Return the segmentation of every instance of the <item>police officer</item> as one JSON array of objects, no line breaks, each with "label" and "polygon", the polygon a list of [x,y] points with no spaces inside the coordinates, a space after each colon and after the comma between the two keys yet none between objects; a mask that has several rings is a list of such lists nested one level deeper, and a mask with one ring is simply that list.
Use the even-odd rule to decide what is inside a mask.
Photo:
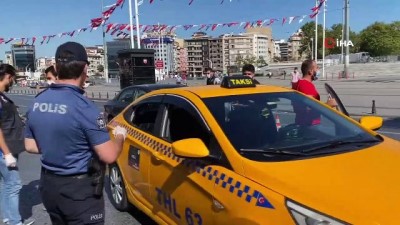
[{"label": "police officer", "polygon": [[36,97],[27,114],[27,127],[25,135],[25,146],[28,152],[41,154],[41,162],[42,166],[40,184],[40,191],[43,203],[50,217],[53,224],[66,224],[70,225],[87,224],[104,224],[105,211],[102,190],[103,179],[99,179],[99,169],[104,178],[104,163],[113,163],[121,152],[123,143],[126,136],[126,130],[118,126],[113,132],[115,139],[111,142],[102,114],[92,101],[83,96],[83,88],[87,75],[88,63],[87,54],[83,46],[74,42],[68,42],[58,47],[56,53],[56,69],[58,76],[58,82],[52,85]]}]

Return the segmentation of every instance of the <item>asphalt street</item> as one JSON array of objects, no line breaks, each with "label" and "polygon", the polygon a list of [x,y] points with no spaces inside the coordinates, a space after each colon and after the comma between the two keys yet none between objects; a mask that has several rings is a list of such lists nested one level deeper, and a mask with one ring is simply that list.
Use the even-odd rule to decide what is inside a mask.
[{"label": "asphalt street", "polygon": [[[20,155],[19,165],[21,178],[23,183],[23,187],[21,191],[21,202],[20,207],[23,218],[28,218],[32,217],[36,220],[36,224],[51,224],[48,216],[42,205],[38,190],[38,182],[40,175],[40,156],[24,153]],[[108,191],[105,189],[106,209],[106,225],[112,225],[139,224],[146,225],[154,223],[145,215],[139,212],[134,208],[128,212],[117,212],[108,199]],[[400,140],[400,117],[396,118],[385,118],[384,125],[379,132],[382,134],[395,139]],[[32,102],[34,95],[14,95],[12,94],[8,96],[19,106],[20,113],[24,114]],[[94,101],[101,111],[104,104],[104,101]]]}]

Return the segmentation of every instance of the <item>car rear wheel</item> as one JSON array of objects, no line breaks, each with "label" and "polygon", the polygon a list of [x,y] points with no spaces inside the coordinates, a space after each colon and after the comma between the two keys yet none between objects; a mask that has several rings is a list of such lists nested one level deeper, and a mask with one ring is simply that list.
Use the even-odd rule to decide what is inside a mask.
[{"label": "car rear wheel", "polygon": [[114,163],[109,166],[109,181],[111,196],[111,200],[115,208],[121,211],[125,211],[128,209],[128,205],[126,191],[122,176],[120,170],[117,165],[117,164]]}]

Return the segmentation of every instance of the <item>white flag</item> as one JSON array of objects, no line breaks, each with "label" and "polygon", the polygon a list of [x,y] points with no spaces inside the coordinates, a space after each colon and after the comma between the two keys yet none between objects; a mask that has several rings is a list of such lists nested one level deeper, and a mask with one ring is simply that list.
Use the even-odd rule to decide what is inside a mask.
[{"label": "white flag", "polygon": [[293,21],[295,17],[289,17],[289,23],[290,25]]},{"label": "white flag", "polygon": [[303,15],[303,16],[299,21],[299,23],[303,23],[302,22],[305,18],[307,15]]},{"label": "white flag", "polygon": [[144,0],[139,0],[138,5],[139,6],[143,4]]}]

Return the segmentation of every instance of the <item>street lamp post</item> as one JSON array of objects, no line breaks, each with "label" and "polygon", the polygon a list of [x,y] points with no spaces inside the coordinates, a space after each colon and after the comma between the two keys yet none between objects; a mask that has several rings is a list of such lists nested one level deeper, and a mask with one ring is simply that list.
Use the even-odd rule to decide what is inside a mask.
[{"label": "street lamp post", "polygon": [[[103,42],[103,46],[104,62],[104,75],[106,83],[110,82],[109,81],[108,72],[108,65],[107,48],[105,36],[105,23],[103,23],[102,28]],[[102,12],[104,9],[104,0],[102,0]],[[103,18],[104,20],[104,17]]]},{"label": "street lamp post", "polygon": [[208,60],[210,68],[213,69],[213,63],[211,59],[206,59],[207,62]]},{"label": "street lamp post", "polygon": [[[323,39],[321,40],[325,41],[325,36],[326,30],[325,32],[326,26],[326,1],[328,0],[324,1],[323,6]],[[322,77],[325,78],[325,46],[323,42],[322,47]]]},{"label": "street lamp post", "polygon": [[[349,25],[349,0],[344,0],[345,2],[345,36],[346,42],[344,43],[349,43],[349,34],[350,30]],[[344,72],[345,74],[343,75],[347,76],[348,72],[349,62],[349,45],[346,44],[345,57]]]},{"label": "street lamp post", "polygon": [[314,57],[314,38],[310,38],[311,42],[311,58],[313,61]]},{"label": "street lamp post", "polygon": [[[315,52],[315,58],[314,56],[315,61],[318,61],[318,13],[315,17],[315,48],[314,52],[315,50],[314,54]],[[317,8],[319,4],[319,0],[316,0],[316,6]]]}]

